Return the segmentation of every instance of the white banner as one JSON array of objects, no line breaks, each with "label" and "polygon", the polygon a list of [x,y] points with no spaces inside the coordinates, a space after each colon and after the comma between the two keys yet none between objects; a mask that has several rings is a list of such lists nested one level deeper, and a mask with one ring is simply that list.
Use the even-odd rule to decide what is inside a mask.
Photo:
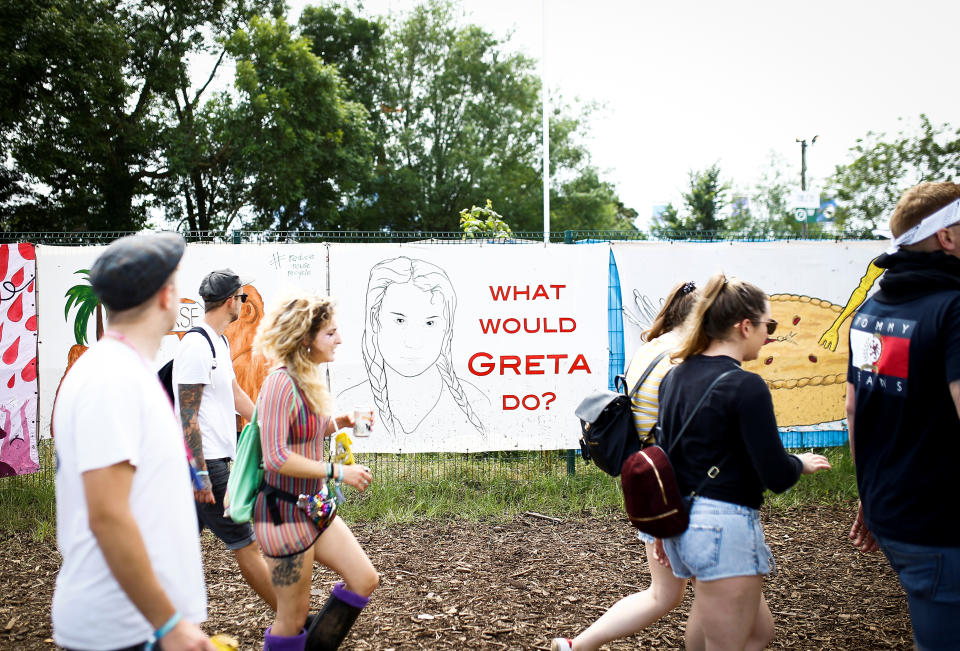
[{"label": "white banner", "polygon": [[780,326],[761,352],[758,360],[744,364],[744,368],[762,375],[772,390],[779,426],[796,429],[838,429],[842,427],[848,351],[849,317],[872,289],[881,272],[871,261],[884,250],[884,242],[780,242],[762,243],[691,243],[625,242],[612,244],[622,290],[626,359],[628,363],[640,343],[640,333],[649,326],[675,282],[694,280],[700,288],[713,273],[724,272],[755,284],[770,295],[772,316]]},{"label": "white banner", "polygon": [[460,245],[330,245],[331,292],[338,302],[336,316],[344,342],[330,368],[332,388],[340,409],[373,407],[376,421],[371,437],[354,441],[357,451],[462,451],[556,449],[576,447],[580,430],[572,411],[588,391],[607,386],[608,345],[607,318],[608,244],[545,247],[536,244]]},{"label": "white banner", "polygon": [[[173,330],[164,340],[156,361],[157,368],[173,356],[180,336],[202,320],[204,311],[199,289],[202,278],[215,269],[231,268],[243,278],[252,278],[253,282],[245,288],[248,298],[242,309],[240,319],[226,329],[239,383],[252,397],[257,394],[266,370],[251,364],[251,343],[264,311],[264,303],[268,306],[289,293],[299,290],[325,294],[327,287],[327,247],[322,244],[188,244],[176,278],[181,301],[178,319]],[[102,322],[102,310],[90,288],[87,271],[104,247],[100,246],[71,247],[37,246],[39,274],[38,292],[40,332],[40,434],[49,436],[50,416],[55,393],[66,370],[96,339],[98,321]]]},{"label": "white banner", "polygon": [[0,477],[37,472],[39,468],[37,442],[37,336],[35,247],[30,243],[0,244]]}]

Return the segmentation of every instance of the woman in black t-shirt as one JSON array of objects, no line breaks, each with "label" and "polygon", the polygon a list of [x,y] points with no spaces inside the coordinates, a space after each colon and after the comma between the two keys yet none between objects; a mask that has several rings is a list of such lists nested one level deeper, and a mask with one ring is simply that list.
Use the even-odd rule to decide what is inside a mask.
[{"label": "woman in black t-shirt", "polygon": [[[668,563],[679,578],[695,578],[695,596],[686,627],[687,649],[763,649],[774,636],[773,619],[762,594],[763,576],[776,570],[764,538],[758,512],[765,487],[779,493],[793,485],[801,476],[831,467],[825,457],[810,453],[792,456],[784,451],[777,427],[770,393],[762,377],[741,369],[741,362],[755,359],[778,324],[770,316],[769,302],[763,291],[751,284],[719,274],[709,279],[691,315],[686,339],[673,356],[682,361],[661,384],[659,421],[662,430],[661,445],[668,449],[689,418],[689,425],[669,454],[682,495],[697,492],[690,504],[690,526],[683,534],[662,541],[661,562]],[[695,413],[693,409],[716,378],[729,371],[713,388]]]}]

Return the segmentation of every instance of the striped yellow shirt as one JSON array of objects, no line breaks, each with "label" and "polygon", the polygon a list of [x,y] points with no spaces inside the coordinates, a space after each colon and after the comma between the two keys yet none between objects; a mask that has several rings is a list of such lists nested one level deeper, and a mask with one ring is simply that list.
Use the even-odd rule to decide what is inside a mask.
[{"label": "striped yellow shirt", "polygon": [[[637,431],[643,445],[655,443],[654,437],[651,431],[657,420],[659,407],[658,394],[661,382],[671,367],[670,355],[666,355],[657,365],[632,397],[632,410]],[[676,348],[680,342],[679,337],[672,332],[668,332],[640,347],[634,355],[627,373],[627,391],[631,390],[648,366],[660,353]]]}]

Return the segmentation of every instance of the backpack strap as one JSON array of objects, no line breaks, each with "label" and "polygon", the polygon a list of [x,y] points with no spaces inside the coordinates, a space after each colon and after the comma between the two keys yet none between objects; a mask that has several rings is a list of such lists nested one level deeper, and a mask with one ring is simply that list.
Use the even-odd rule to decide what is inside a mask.
[{"label": "backpack strap", "polygon": [[[704,402],[711,392],[721,379],[739,370],[739,366],[726,371],[714,379],[705,391],[691,413],[686,420],[680,431],[676,437],[671,443],[667,451],[668,456],[697,413]],[[707,483],[718,476],[720,471],[720,467],[726,462],[730,455],[729,451],[718,463],[710,467],[706,472],[706,476],[697,487],[690,494],[690,498],[699,494]]]},{"label": "backpack strap", "polygon": [[632,400],[634,394],[635,394],[643,383],[656,367],[662,359],[668,355],[672,350],[666,350],[657,355],[649,364],[633,387],[629,394]]},{"label": "backpack strap", "polygon": [[278,499],[294,504],[298,503],[299,497],[281,489],[275,487],[264,482],[261,487],[270,517],[275,526],[281,526],[283,522],[277,502]]},{"label": "backpack strap", "polygon": [[204,338],[207,342],[210,348],[213,359],[213,368],[216,368],[217,363],[216,360],[216,353],[215,348],[210,337],[205,328],[199,326],[195,326],[186,332],[184,336],[189,333],[194,332],[202,334]]},{"label": "backpack strap", "polygon": [[671,443],[667,451],[668,456],[684,433],[707,398],[718,382],[738,369],[730,369],[715,378],[707,388],[682,426],[680,431]]}]

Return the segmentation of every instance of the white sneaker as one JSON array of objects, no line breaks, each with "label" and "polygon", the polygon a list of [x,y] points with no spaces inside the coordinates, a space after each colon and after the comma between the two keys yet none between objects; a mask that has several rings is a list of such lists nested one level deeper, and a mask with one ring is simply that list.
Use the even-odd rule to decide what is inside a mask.
[{"label": "white sneaker", "polygon": [[551,651],[573,651],[573,643],[571,639],[567,638],[554,638],[551,643]]}]

